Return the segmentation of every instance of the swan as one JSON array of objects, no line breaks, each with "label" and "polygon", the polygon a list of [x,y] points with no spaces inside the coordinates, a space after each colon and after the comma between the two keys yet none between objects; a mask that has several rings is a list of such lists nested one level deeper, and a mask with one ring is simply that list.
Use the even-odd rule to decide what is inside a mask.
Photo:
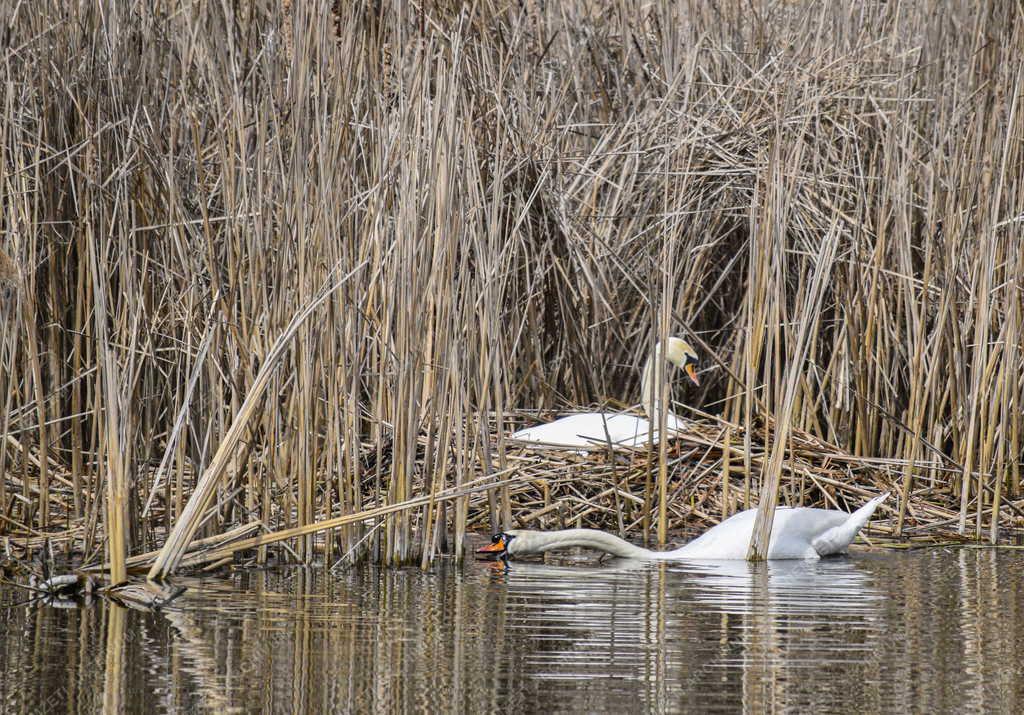
[{"label": "swan", "polygon": [[[648,418],[622,413],[579,413],[559,419],[553,422],[519,430],[511,435],[511,439],[553,448],[593,448],[609,444],[634,448],[646,446],[651,429],[649,418],[654,418],[658,413],[658,404],[654,394],[655,371],[658,360],[663,358],[683,369],[694,384],[700,385],[696,370],[698,358],[696,351],[683,339],[671,336],[667,341],[667,347],[663,352],[661,342],[657,345],[653,354],[647,359],[642,375],[642,404]],[[666,415],[666,430],[673,431],[683,429],[685,425],[683,420],[670,413]],[[657,428],[653,439],[657,443]]]},{"label": "swan", "polygon": [[[727,560],[746,559],[757,510],[749,508],[730,517],[687,544],[675,550],[659,552],[636,546],[614,535],[591,529],[572,529],[553,531],[510,530],[494,535],[491,543],[477,550],[478,554],[497,555],[507,563],[509,557],[542,553],[554,549],[572,547],[594,548],[614,556],[635,559],[667,561],[699,559],[710,560]],[[802,507],[780,507],[776,509],[767,556],[768,560],[789,559],[817,559],[824,556],[843,553],[870,518],[879,504],[889,496],[887,492],[870,500],[852,514],[844,511]]]}]

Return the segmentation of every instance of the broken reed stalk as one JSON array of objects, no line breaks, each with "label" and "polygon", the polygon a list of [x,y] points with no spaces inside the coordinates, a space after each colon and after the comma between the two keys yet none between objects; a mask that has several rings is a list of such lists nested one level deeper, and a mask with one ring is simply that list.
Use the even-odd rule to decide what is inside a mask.
[{"label": "broken reed stalk", "polygon": [[325,288],[302,310],[298,312],[270,349],[240,408],[206,471],[202,475],[149,572],[148,579],[156,581],[162,580],[175,570],[201,521],[222,475],[229,464],[247,425],[254,414],[268,382],[277,369],[289,343],[309,316],[356,272],[361,268],[362,263],[348,274]]},{"label": "broken reed stalk", "polygon": [[509,490],[508,480],[498,488],[493,483],[479,484],[481,480],[490,482],[507,474],[509,470],[504,473],[500,472],[491,474],[459,487],[440,493],[415,497],[399,503],[374,508],[276,532],[272,532],[238,540],[197,556],[192,565],[213,562],[240,552],[298,537],[307,536],[346,525],[375,520],[390,515],[407,513],[415,509],[435,503],[443,503],[483,491],[489,491],[496,488]]},{"label": "broken reed stalk", "polygon": [[791,418],[804,363],[812,332],[817,328],[826,284],[831,275],[840,233],[833,229],[823,240],[820,250],[813,263],[811,282],[801,314],[799,328],[784,382],[784,397],[780,411],[775,420],[776,427],[767,469],[762,475],[763,484],[751,537],[748,559],[752,561],[766,560],[770,544],[774,515],[778,499],[783,461],[788,445],[792,422]]}]

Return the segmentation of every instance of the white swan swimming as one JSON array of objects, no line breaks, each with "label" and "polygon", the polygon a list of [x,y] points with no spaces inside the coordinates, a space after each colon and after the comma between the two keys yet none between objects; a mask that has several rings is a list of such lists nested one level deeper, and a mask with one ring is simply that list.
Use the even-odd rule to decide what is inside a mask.
[{"label": "white swan swimming", "polygon": [[[573,547],[591,548],[619,557],[650,560],[746,559],[757,510],[749,509],[732,516],[682,547],[671,551],[657,552],[633,545],[614,535],[591,529],[573,529],[550,531],[509,530],[495,535],[490,544],[477,550],[478,554],[496,555],[507,561],[509,557],[542,553],[554,549]],[[767,556],[768,560],[785,559],[814,559],[844,552],[870,518],[879,504],[889,496],[887,492],[870,500],[852,514],[843,511],[801,507],[780,507],[776,509]]]},{"label": "white swan swimming", "polygon": [[[647,360],[642,375],[642,404],[648,418],[622,413],[582,413],[564,417],[553,422],[519,430],[511,435],[511,439],[532,443],[538,446],[558,448],[597,448],[610,442],[613,446],[642,447],[647,444],[651,427],[649,418],[654,419],[658,413],[658,404],[654,394],[655,371],[658,359],[665,359],[684,370],[694,384],[700,385],[696,372],[697,354],[687,341],[671,336],[667,341],[667,349],[663,351],[661,343],[657,345],[653,354]],[[686,424],[683,420],[670,413],[666,415],[666,429],[671,432],[683,429]],[[657,428],[652,441],[657,442]]]}]

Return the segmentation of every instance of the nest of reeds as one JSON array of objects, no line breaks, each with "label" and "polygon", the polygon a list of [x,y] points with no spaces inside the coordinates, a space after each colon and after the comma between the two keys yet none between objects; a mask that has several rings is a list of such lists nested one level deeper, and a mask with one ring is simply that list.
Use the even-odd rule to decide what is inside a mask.
[{"label": "nest of reeds", "polygon": [[[649,451],[596,449],[588,453],[530,448],[509,450],[507,458],[517,485],[510,496],[513,518],[517,527],[541,529],[584,527],[611,531],[633,539],[651,537],[657,517],[658,447]],[[893,496],[881,505],[871,523],[872,533],[928,540],[965,540],[974,536],[973,527],[967,535],[958,532],[958,503],[950,497],[945,504],[937,495],[949,493],[949,479],[958,472],[953,465],[924,461],[909,466],[900,460],[857,457],[800,430],[792,431],[782,468],[781,504],[852,511],[877,494],[891,490]],[[773,432],[770,424],[760,423],[747,444],[741,431],[717,421],[705,419],[690,422],[687,430],[670,441],[667,451],[667,528],[686,533],[705,530],[737,511],[757,506]],[[1012,540],[1021,535],[1024,515],[1017,504],[1004,501],[998,524],[1000,540]],[[900,487],[907,466],[918,476],[903,505]],[[482,501],[470,515],[470,524],[485,529],[488,512]],[[991,508],[984,504],[974,520],[988,530],[991,519]]]}]

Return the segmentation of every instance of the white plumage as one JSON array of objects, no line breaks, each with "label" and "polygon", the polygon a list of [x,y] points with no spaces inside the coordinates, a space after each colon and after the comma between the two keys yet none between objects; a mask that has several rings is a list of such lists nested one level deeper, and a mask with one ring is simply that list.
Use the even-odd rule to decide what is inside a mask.
[{"label": "white plumage", "polygon": [[[610,443],[614,447],[638,448],[647,445],[652,431],[651,418],[656,420],[660,410],[653,386],[657,361],[662,358],[683,369],[694,383],[699,385],[695,367],[697,360],[696,352],[686,341],[672,336],[667,342],[667,348],[663,351],[660,342],[646,363],[642,375],[642,404],[647,414],[647,418],[624,413],[580,413],[561,418],[553,422],[519,430],[511,435],[511,439],[530,443],[534,446],[561,449],[595,449]],[[669,434],[685,429],[685,421],[669,412],[666,416],[666,430]],[[658,442],[658,435],[655,426],[652,442]]]},{"label": "white plumage", "polygon": [[[573,547],[591,548],[620,557],[650,560],[692,560],[746,559],[757,510],[749,509],[732,516],[689,543],[673,551],[657,552],[633,545],[614,535],[592,529],[571,529],[547,532],[522,530],[510,530],[496,536],[493,542],[477,552],[515,556],[541,553],[555,549]],[[872,499],[852,514],[843,511],[801,507],[776,509],[767,559],[812,559],[844,552],[873,514],[878,505],[890,495],[886,493]]]}]

